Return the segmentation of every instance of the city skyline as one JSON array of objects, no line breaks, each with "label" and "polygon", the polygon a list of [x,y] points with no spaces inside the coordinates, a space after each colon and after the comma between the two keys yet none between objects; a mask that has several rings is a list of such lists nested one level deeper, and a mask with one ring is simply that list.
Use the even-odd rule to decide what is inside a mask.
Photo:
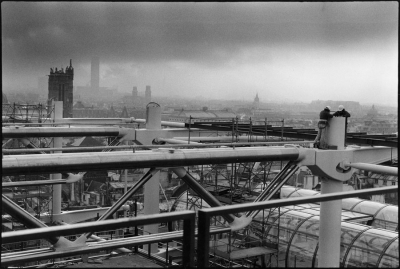
[{"label": "city skyline", "polygon": [[154,95],[176,95],[184,97],[200,96],[213,99],[252,100],[257,92],[262,102],[285,101],[309,102],[313,100],[351,100],[370,104],[397,105],[398,85],[398,2],[330,3],[121,3],[4,2],[2,6],[2,66],[3,90],[36,86],[38,77],[46,75],[51,67],[65,68],[71,58],[75,72],[74,85],[90,85],[90,65],[92,57],[98,56],[100,60],[100,86],[115,87],[121,92],[131,92],[135,85],[142,91],[150,84]]}]

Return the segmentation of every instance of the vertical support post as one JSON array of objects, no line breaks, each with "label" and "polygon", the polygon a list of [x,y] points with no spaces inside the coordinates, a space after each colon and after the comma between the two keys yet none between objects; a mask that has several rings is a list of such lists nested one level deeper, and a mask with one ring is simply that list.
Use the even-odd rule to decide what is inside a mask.
[{"label": "vertical support post", "polygon": [[[126,169],[124,169],[124,194],[126,194],[128,189],[127,186],[128,176],[127,174],[128,170]],[[127,210],[124,210],[124,217],[127,217]],[[123,144],[128,145],[128,141],[127,140],[123,142],[125,143]]]},{"label": "vertical support post", "polygon": [[194,264],[194,243],[195,233],[194,235],[195,227],[195,213],[191,215],[189,219],[185,219],[183,225],[183,250],[182,257],[183,255],[182,264],[183,268],[192,268]]},{"label": "vertical support post", "polygon": [[71,202],[74,202],[75,200],[75,184],[73,181],[70,186],[71,189],[70,194],[70,198]]},{"label": "vertical support post", "polygon": [[239,141],[238,140],[238,122],[239,120],[237,116],[236,119],[236,132],[235,133],[236,137],[236,141],[235,142]]},{"label": "vertical support post", "polygon": [[249,142],[252,142],[252,120],[250,116],[249,130]]},{"label": "vertical support post", "polygon": [[329,126],[327,134],[327,141],[328,145],[337,147],[337,150],[344,150],[345,148],[345,132],[346,132],[345,128],[346,122],[346,118],[344,117],[334,117],[329,120]]},{"label": "vertical support post", "polygon": [[234,140],[234,129],[235,121],[233,117],[232,120],[232,144]]},{"label": "vertical support post", "polygon": [[[61,206],[62,188],[62,184],[55,184],[57,185],[53,185],[52,202],[52,211],[53,215],[60,214],[61,214]],[[56,101],[52,100],[52,104],[54,108],[52,115],[53,121],[56,123],[63,118],[63,102],[61,101]],[[55,148],[61,148],[62,146],[62,137],[54,137],[53,140],[53,145],[51,145]],[[56,173],[58,174],[52,174],[50,175],[50,179],[61,179],[61,173]],[[61,153],[63,152],[57,151],[53,151],[53,153]]]},{"label": "vertical support post", "polygon": [[283,137],[284,125],[284,119],[282,119],[281,132],[281,141],[283,141]]},{"label": "vertical support post", "polygon": [[[319,247],[318,252],[319,261],[318,263],[318,267],[331,267],[339,268],[340,262],[340,249],[341,227],[341,220],[342,200],[334,200],[332,201],[321,202],[320,213]],[[343,192],[343,183],[339,181],[322,178],[321,181],[321,194],[326,194],[336,192]]]},{"label": "vertical support post", "polygon": [[[134,216],[137,217],[137,199],[135,199],[134,208]],[[138,236],[138,229],[137,225],[135,225],[134,230],[134,235],[137,236]],[[136,254],[137,252],[138,254],[138,248],[137,244],[134,248]]]},{"label": "vertical support post", "polygon": [[189,125],[188,140],[188,144],[190,144],[190,140],[191,130],[191,126],[192,118],[190,114],[189,119]]},{"label": "vertical support post", "polygon": [[[160,172],[158,171],[152,178],[148,180],[144,187],[144,214],[147,215],[155,214],[159,214],[159,192]],[[146,129],[152,130],[157,129],[161,129],[161,107],[156,103],[149,103],[146,108]],[[158,224],[152,224],[150,225],[145,225],[143,229],[144,234],[154,234],[158,233]],[[158,244],[154,243],[150,246],[151,253],[154,253],[158,251]]]},{"label": "vertical support post", "polygon": [[198,229],[197,252],[197,268],[208,268],[209,266],[210,233],[209,231],[210,227],[210,217],[204,212],[200,209],[198,211]]},{"label": "vertical support post", "polygon": [[265,141],[267,141],[267,118],[265,118]]}]

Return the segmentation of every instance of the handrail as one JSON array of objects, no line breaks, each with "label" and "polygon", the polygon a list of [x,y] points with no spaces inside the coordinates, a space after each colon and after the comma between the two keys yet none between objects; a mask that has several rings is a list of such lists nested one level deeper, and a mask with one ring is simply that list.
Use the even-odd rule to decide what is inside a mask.
[{"label": "handrail", "polygon": [[[136,217],[124,218],[113,220],[105,220],[98,222],[92,222],[52,227],[40,228],[18,231],[6,232],[2,233],[2,243],[9,243],[27,240],[39,239],[50,236],[59,235],[68,235],[87,232],[96,232],[111,228],[113,229],[136,226],[183,220],[183,232],[182,236],[172,233],[170,238],[163,238],[155,234],[151,235],[138,236],[126,241],[111,245],[111,246],[104,243],[96,247],[95,250],[107,249],[121,247],[125,245],[140,245],[144,243],[151,243],[169,239],[182,238],[183,244],[183,267],[193,267],[194,261],[194,254],[195,220],[196,212],[187,210],[185,211],[171,212],[160,214],[155,214]],[[65,250],[45,253],[39,257],[45,259],[49,257],[53,258],[79,254],[93,252],[93,247],[86,248],[78,246],[74,248],[69,248]],[[18,259],[18,262],[27,261],[30,257]],[[2,258],[1,263],[5,267],[5,262]]]}]

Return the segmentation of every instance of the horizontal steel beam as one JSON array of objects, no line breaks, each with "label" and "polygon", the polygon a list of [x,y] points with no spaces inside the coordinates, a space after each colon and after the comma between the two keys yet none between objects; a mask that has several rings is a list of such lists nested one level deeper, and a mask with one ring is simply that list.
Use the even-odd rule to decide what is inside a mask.
[{"label": "horizontal steel beam", "polygon": [[44,180],[26,181],[7,182],[2,182],[2,187],[4,188],[17,187],[34,186],[47,185],[66,184],[68,180],[64,179],[55,179],[53,180]]},{"label": "horizontal steel beam", "polygon": [[339,200],[347,198],[363,196],[368,195],[376,195],[380,194],[398,192],[398,185],[394,186],[390,186],[386,187],[374,188],[352,191],[340,192],[311,196],[290,198],[286,199],[272,200],[255,203],[248,203],[242,204],[228,205],[223,207],[213,208],[204,208],[198,210],[206,213],[209,217],[215,216],[219,216],[223,214],[232,214],[249,211],[250,210],[259,210],[285,206],[301,204],[322,202],[326,201]]},{"label": "horizontal steel beam", "polygon": [[346,139],[346,143],[348,144],[352,143],[357,144],[361,144],[375,146],[384,146],[396,148],[398,147],[398,143],[397,139],[393,141],[389,140],[381,139],[374,139],[366,137],[361,138],[355,137],[347,137]]},{"label": "horizontal steel beam", "polygon": [[[24,149],[2,149],[3,154],[31,153],[56,151],[69,152],[96,151],[108,150],[112,149],[115,150],[130,149],[134,150],[139,149],[147,149],[170,148],[182,148],[186,147],[195,148],[204,148],[226,146],[232,147],[255,146],[276,146],[283,145],[291,143],[296,144],[301,144],[301,145],[313,143],[313,141],[298,141],[264,142],[242,142],[224,143],[202,144],[187,144],[186,140],[184,144],[166,145],[139,145],[117,146],[111,146],[89,147],[80,147],[58,148],[46,148]],[[192,139],[195,141],[203,139]],[[204,137],[207,138],[213,138],[211,137]],[[208,139],[204,140],[208,142]],[[245,138],[248,139],[248,137]]]},{"label": "horizontal steel beam", "polygon": [[381,165],[362,163],[344,163],[344,166],[352,167],[358,169],[370,171],[380,173],[391,175],[398,176],[398,168],[396,167],[390,167]]},{"label": "horizontal steel beam", "polygon": [[52,236],[73,235],[88,232],[97,232],[112,229],[116,229],[120,228],[145,225],[149,224],[164,223],[172,221],[191,219],[195,213],[194,211],[186,210],[184,211],[178,211],[159,214],[146,215],[135,217],[131,217],[108,220],[103,220],[99,222],[89,222],[67,225],[47,227],[16,231],[4,232],[1,234],[2,244],[39,239]]},{"label": "horizontal steel beam", "polygon": [[34,127],[12,128],[6,128],[2,127],[2,135],[3,139],[8,138],[15,138],[38,137],[62,137],[85,136],[121,136],[126,133],[121,133],[124,128],[114,127],[70,127]]},{"label": "horizontal steel beam", "polygon": [[160,149],[151,151],[131,152],[116,152],[82,153],[58,154],[34,155],[4,155],[2,161],[2,172],[3,176],[8,175],[44,173],[57,173],[77,171],[86,171],[104,169],[128,169],[152,167],[168,167],[185,166],[207,164],[214,164],[238,162],[256,162],[278,160],[298,160],[301,149],[295,148],[271,147],[244,147],[242,148],[224,148],[202,149]]},{"label": "horizontal steel beam", "polygon": [[[174,240],[179,240],[183,238],[183,232],[182,230],[176,231],[151,235],[146,235],[142,236],[109,240],[105,240],[95,243],[89,243],[88,246],[84,247],[55,252],[53,248],[46,248],[27,251],[23,251],[8,253],[3,253],[1,256],[1,262],[3,266],[19,264],[20,263],[34,261],[44,259],[51,259],[71,256],[76,255],[81,255],[87,253],[92,253],[98,251],[123,247],[129,247],[159,242],[166,242]],[[231,232],[231,228],[214,228],[210,227],[210,235],[225,233]],[[148,253],[142,250],[142,253],[148,255]],[[193,235],[197,236],[197,229]]]}]

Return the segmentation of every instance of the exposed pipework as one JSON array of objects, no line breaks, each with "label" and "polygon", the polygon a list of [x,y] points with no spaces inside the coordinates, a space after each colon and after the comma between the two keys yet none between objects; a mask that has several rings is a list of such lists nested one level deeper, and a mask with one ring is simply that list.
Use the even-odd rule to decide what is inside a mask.
[{"label": "exposed pipework", "polygon": [[[254,203],[263,201],[270,200],[275,193],[280,189],[294,173],[300,168],[297,164],[298,163],[288,162],[285,166],[275,177],[270,183],[267,187],[254,201]],[[259,213],[259,209],[255,211],[250,211],[246,213],[246,216],[249,217],[253,218]]]},{"label": "exposed pipework", "polygon": [[[188,141],[186,140],[175,139],[161,138],[156,138],[155,141],[157,143],[164,142],[170,144],[188,144]],[[190,144],[200,144],[202,143],[194,142],[190,141]]]},{"label": "exposed pipework", "polygon": [[6,182],[2,182],[2,187],[18,187],[29,186],[50,185],[72,183],[76,182],[83,178],[83,177],[86,172],[81,172],[77,174],[68,173],[68,178],[64,179],[57,179],[29,181]]},{"label": "exposed pipework", "polygon": [[[149,180],[152,176],[158,172],[158,170],[154,168],[151,168],[139,181],[126,192],[123,196],[119,198],[117,202],[104,213],[97,221],[105,220],[106,219],[116,212],[121,206],[125,204],[132,195]],[[89,238],[93,233],[91,232],[85,234],[86,238]]]},{"label": "exposed pipework", "polygon": [[[192,189],[203,199],[212,207],[217,207],[222,205],[219,201],[196,181],[184,168],[180,167],[175,167],[177,168],[172,168],[172,171],[180,178]],[[230,214],[229,215],[225,215],[223,216],[225,220],[229,223],[232,223],[236,217],[234,215]]]},{"label": "exposed pipework", "polygon": [[[228,147],[261,146],[265,145],[267,146],[271,146],[288,145],[287,141],[281,142],[261,142],[223,143],[218,143],[206,144],[200,143],[188,145],[187,141],[184,141],[184,144],[162,145],[139,145],[117,146],[106,146],[90,147],[54,148],[50,148],[10,149],[3,149],[3,153],[9,154],[24,153],[51,152],[50,151],[70,152],[79,151],[79,152],[86,151],[99,151],[106,152],[111,151],[115,149],[124,149],[128,150],[145,149],[173,148],[183,148],[187,147],[194,148],[199,148],[222,147]],[[313,143],[313,141],[291,141],[291,143],[299,144],[300,145]]]},{"label": "exposed pipework", "polygon": [[126,135],[129,129],[128,128],[110,127],[52,127],[26,127],[6,128],[2,127],[2,135],[3,139],[12,138],[40,137],[64,137],[87,136],[122,136]]},{"label": "exposed pipework", "polygon": [[343,164],[345,168],[348,167],[352,167],[358,169],[370,171],[374,172],[387,174],[391,175],[398,176],[398,168],[394,167],[390,167],[381,165],[370,164],[362,163],[354,163],[344,162]]},{"label": "exposed pipework", "polygon": [[135,152],[111,152],[56,154],[28,155],[9,155],[3,156],[2,163],[2,171],[3,175],[29,174],[36,173],[47,173],[98,170],[100,166],[103,169],[128,169],[148,167],[176,167],[206,164],[214,164],[234,162],[254,162],[287,160],[288,161],[298,160],[300,156],[300,152],[305,149],[298,148],[268,147],[250,147],[245,148],[186,149],[174,150],[176,149],[160,149],[151,151]]},{"label": "exposed pipework", "polygon": [[[218,207],[223,205],[219,201],[196,181],[196,179],[191,176],[184,168],[180,167],[176,167],[171,170],[180,178],[203,199],[212,207]],[[238,218],[232,214],[221,215],[229,224],[233,231],[237,230],[242,229],[247,226],[251,222],[251,218],[248,218],[244,215]]]},{"label": "exposed pipework", "polygon": [[[2,206],[5,212],[9,214],[14,218],[20,221],[25,225],[30,228],[42,228],[49,227],[20,207],[10,199],[3,194],[2,195]],[[51,244],[55,244],[59,241],[60,237],[56,236],[54,237],[50,237],[45,240],[48,240]]]}]

